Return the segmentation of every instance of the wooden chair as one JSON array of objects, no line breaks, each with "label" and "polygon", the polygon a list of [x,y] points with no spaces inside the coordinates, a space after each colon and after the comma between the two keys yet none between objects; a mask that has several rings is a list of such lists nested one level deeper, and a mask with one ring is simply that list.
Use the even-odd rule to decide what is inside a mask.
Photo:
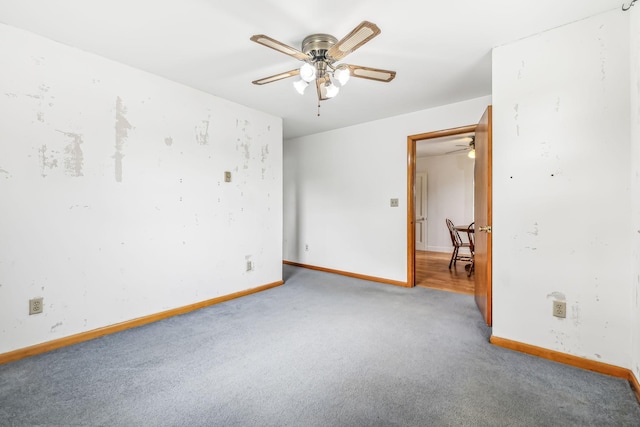
[{"label": "wooden chair", "polygon": [[[475,239],[474,226],[474,222],[472,222],[467,229],[467,234],[469,243],[469,247],[471,256],[471,261],[468,267],[468,275],[470,278],[471,274],[474,272]],[[467,266],[464,267],[467,268]]]},{"label": "wooden chair", "polygon": [[[447,218],[446,222],[450,235],[453,247],[453,251],[449,265],[449,270],[453,264],[455,266],[458,260],[462,261],[471,262],[472,258],[470,244],[469,242],[464,242],[460,236],[459,232],[455,228],[454,224],[451,220]],[[469,254],[464,253],[460,253],[460,248],[465,248],[469,250]]]}]

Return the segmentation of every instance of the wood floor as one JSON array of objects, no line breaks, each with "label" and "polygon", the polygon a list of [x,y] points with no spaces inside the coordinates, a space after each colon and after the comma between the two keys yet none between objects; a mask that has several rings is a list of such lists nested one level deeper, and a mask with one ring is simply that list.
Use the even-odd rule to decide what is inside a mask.
[{"label": "wood floor", "polygon": [[450,271],[448,267],[451,255],[448,253],[423,251],[416,251],[415,264],[415,280],[416,286],[431,288],[452,292],[474,295],[474,275],[467,277],[467,272],[464,267],[466,263],[459,261],[456,266],[452,266]]}]

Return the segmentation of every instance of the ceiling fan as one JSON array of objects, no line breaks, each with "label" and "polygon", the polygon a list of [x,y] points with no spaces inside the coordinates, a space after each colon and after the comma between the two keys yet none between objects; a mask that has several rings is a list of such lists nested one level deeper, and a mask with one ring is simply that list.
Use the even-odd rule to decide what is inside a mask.
[{"label": "ceiling fan", "polygon": [[466,144],[456,144],[456,146],[461,147],[465,147],[458,149],[454,150],[444,153],[446,154],[450,154],[459,152],[464,151],[468,151],[468,154],[467,154],[469,158],[475,158],[475,136],[471,136],[471,137],[466,137],[463,139],[468,139],[470,138],[470,141]]},{"label": "ceiling fan", "polygon": [[337,95],[340,87],[345,85],[350,76],[384,82],[389,82],[394,79],[397,72],[348,64],[335,64],[382,32],[374,23],[364,21],[339,41],[334,37],[328,34],[313,34],[304,38],[301,51],[262,34],[252,36],[250,40],[283,53],[304,62],[302,66],[298,68],[251,82],[257,85],[261,85],[296,76],[301,76],[293,85],[301,95],[308,85],[315,80],[318,101],[327,100]]}]

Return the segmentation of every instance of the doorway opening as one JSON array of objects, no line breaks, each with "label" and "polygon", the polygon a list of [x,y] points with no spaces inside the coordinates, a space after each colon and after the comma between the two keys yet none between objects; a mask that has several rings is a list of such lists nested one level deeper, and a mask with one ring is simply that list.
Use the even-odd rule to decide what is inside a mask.
[{"label": "doorway opening", "polygon": [[[455,221],[462,223],[473,221],[473,161],[467,157],[472,146],[470,144],[475,133],[476,125],[466,126],[409,136],[407,146],[408,157],[407,235],[408,270],[407,274],[409,286],[422,286],[449,291],[470,294],[474,294],[474,274],[468,275],[463,263],[454,265],[449,269],[451,254],[450,248],[451,242],[445,222],[445,217],[450,217]],[[447,184],[438,181],[447,179],[447,163],[454,168],[462,168],[467,181],[471,179],[471,185],[459,190],[463,193],[460,200],[449,200],[446,195],[440,194],[439,198],[452,206],[429,209],[429,199],[428,195],[429,177],[425,170],[425,157],[432,157],[431,164],[442,169],[443,176],[432,176],[431,188],[440,193],[447,190]],[[438,163],[432,161],[441,156],[445,156]],[[460,170],[448,174],[460,174]],[[437,215],[432,213],[438,209]]]}]

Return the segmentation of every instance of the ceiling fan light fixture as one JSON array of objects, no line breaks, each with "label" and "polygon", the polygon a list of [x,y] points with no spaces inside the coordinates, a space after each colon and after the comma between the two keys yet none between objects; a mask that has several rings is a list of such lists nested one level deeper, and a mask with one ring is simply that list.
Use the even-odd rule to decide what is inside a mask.
[{"label": "ceiling fan light fixture", "polygon": [[344,86],[349,81],[350,75],[350,71],[348,66],[344,64],[338,66],[335,70],[333,74],[336,80],[339,82],[340,86]]},{"label": "ceiling fan light fixture", "polygon": [[300,68],[300,76],[304,81],[308,83],[316,79],[316,68],[312,65],[308,63],[304,63]]},{"label": "ceiling fan light fixture", "polygon": [[468,155],[467,153],[468,158],[473,159],[475,159],[476,155],[475,154],[475,149],[471,149],[470,151],[469,149]]},{"label": "ceiling fan light fixture", "polygon": [[329,82],[325,84],[326,97],[328,98],[332,98],[336,96],[337,95],[339,91],[339,87],[330,82]]},{"label": "ceiling fan light fixture", "polygon": [[294,82],[293,85],[297,92],[301,95],[303,95],[305,90],[309,84],[309,83],[301,79]]}]

